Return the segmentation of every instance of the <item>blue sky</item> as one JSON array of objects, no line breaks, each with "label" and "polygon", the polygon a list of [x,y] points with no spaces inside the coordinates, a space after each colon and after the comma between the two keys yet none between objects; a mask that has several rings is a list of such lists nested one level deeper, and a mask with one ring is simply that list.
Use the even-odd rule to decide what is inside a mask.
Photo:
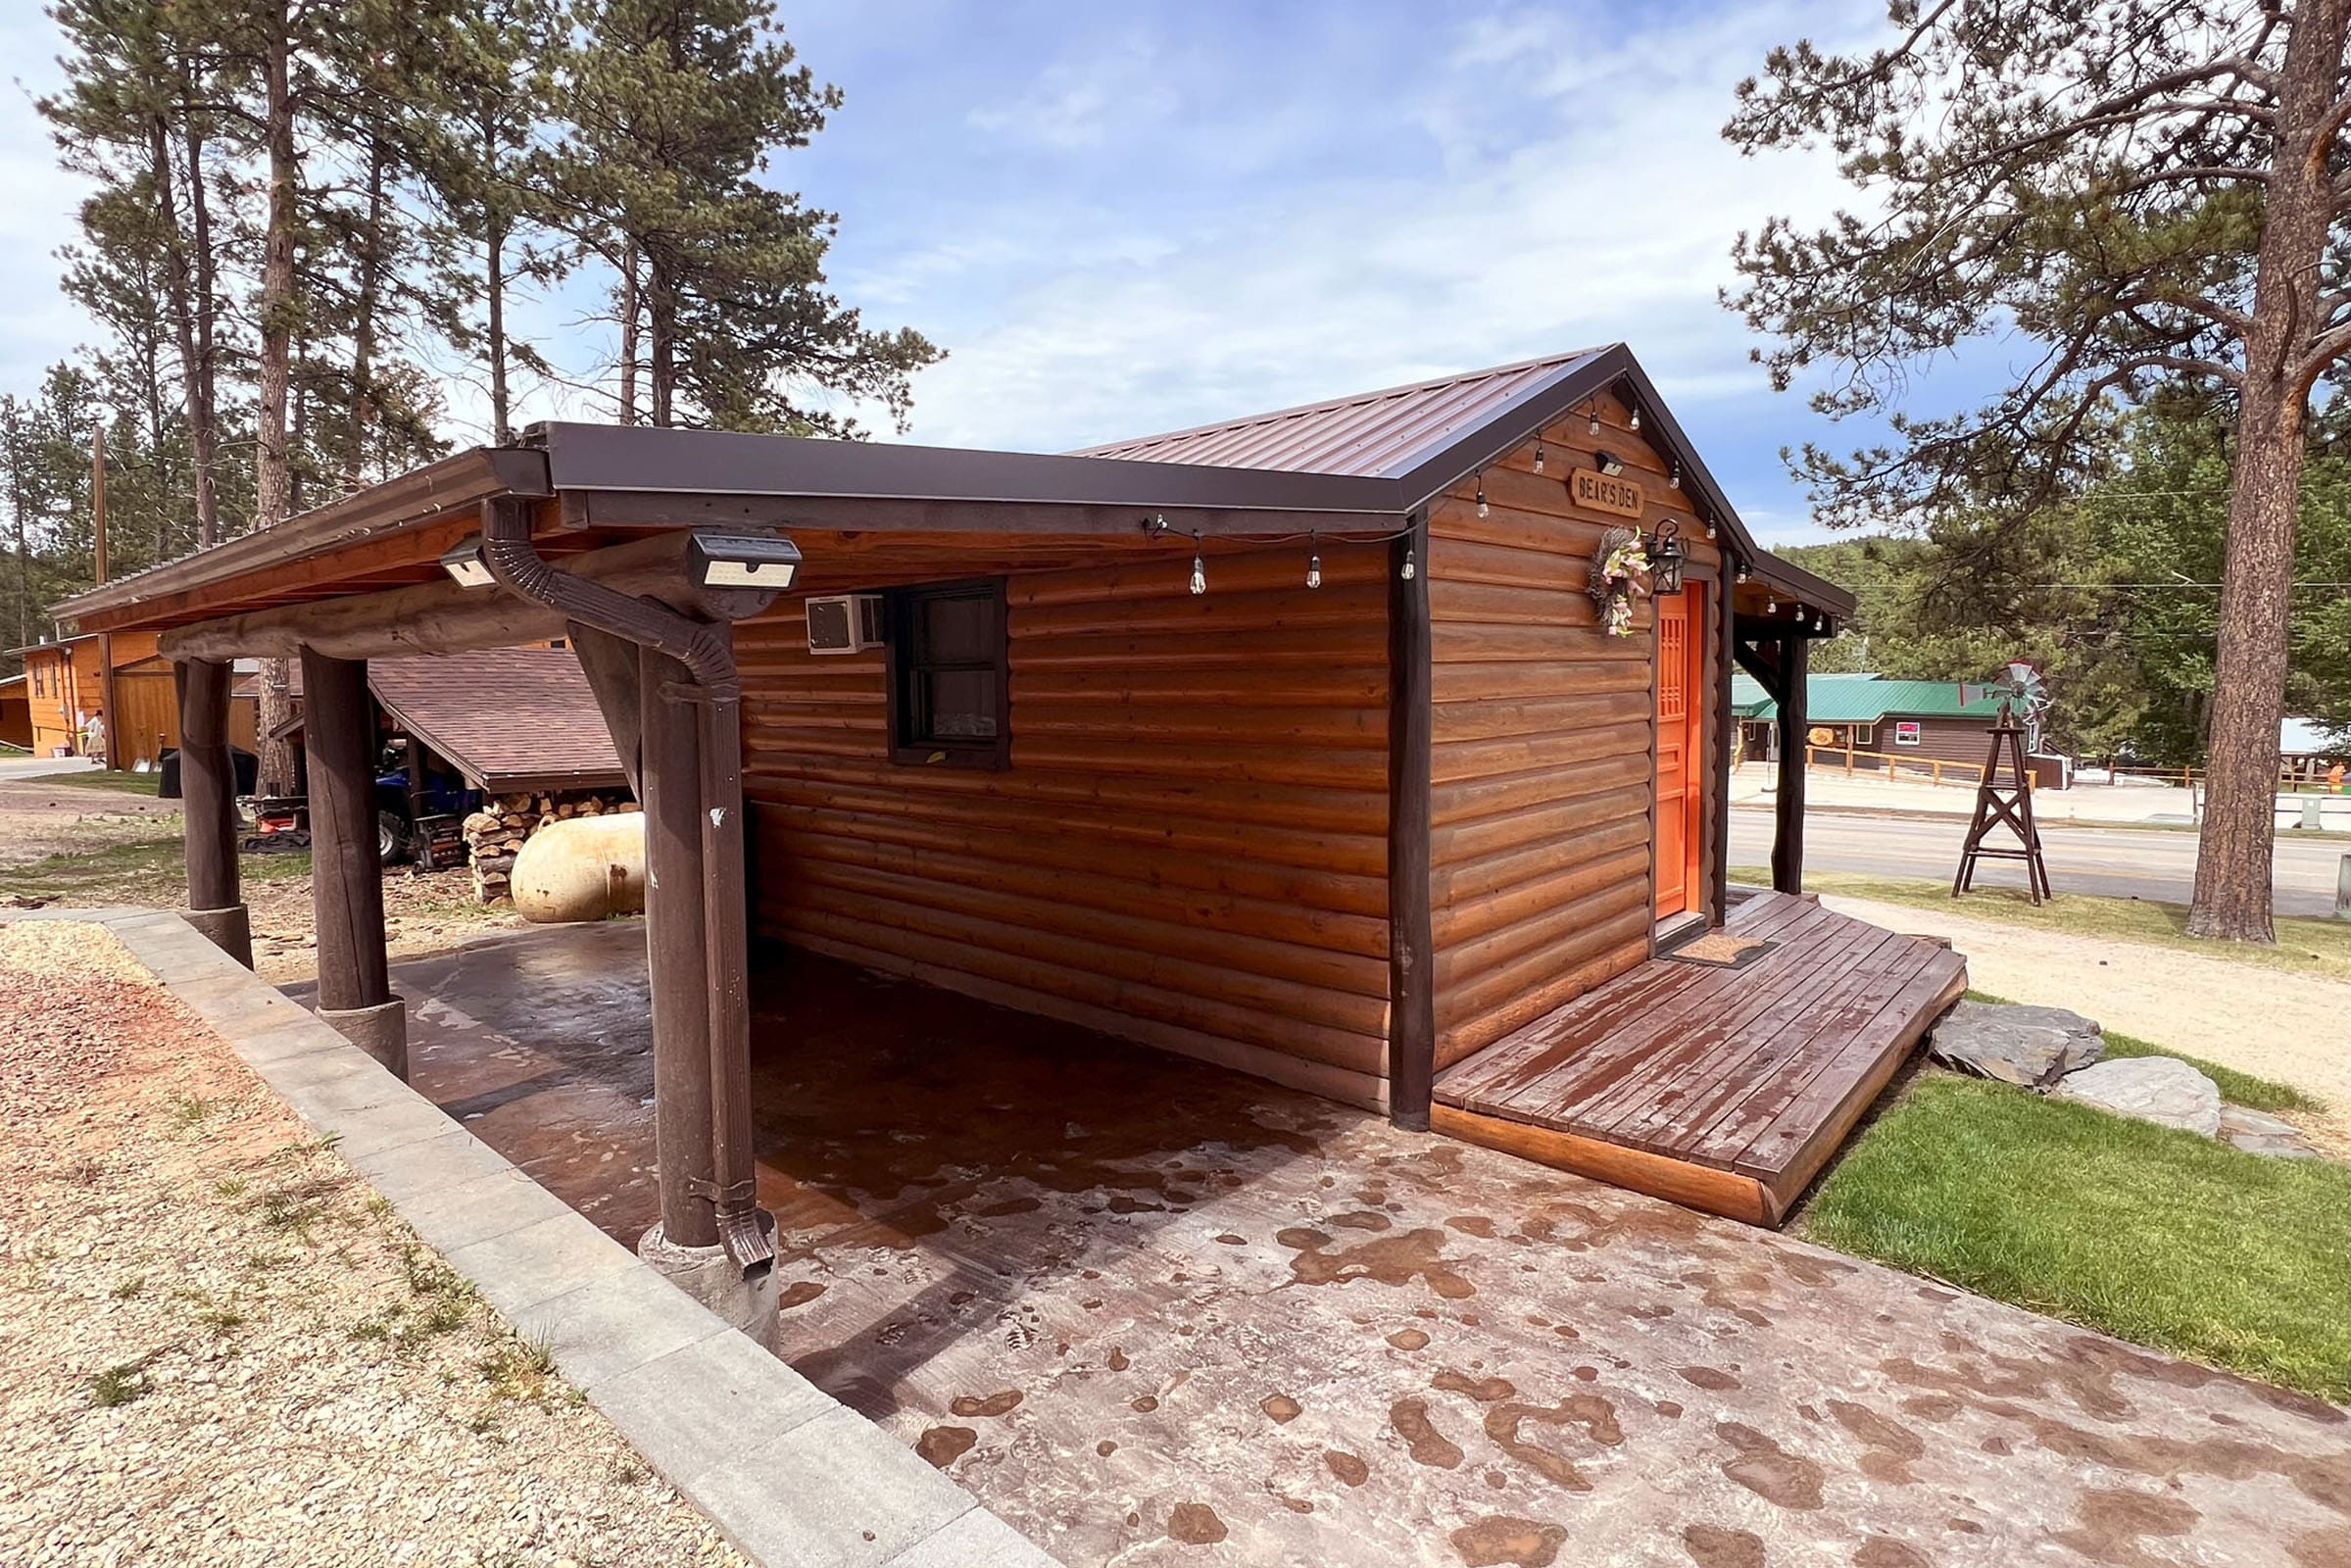
[{"label": "blue sky", "polygon": [[[1777,212],[1824,216],[1842,195],[1825,157],[1741,158],[1718,138],[1735,84],[1776,44],[1806,36],[1833,47],[1884,26],[1879,2],[1495,6],[1422,3],[950,4],[943,0],[799,0],[782,8],[789,37],[848,101],[813,146],[778,161],[771,177],[843,217],[829,274],[874,324],[914,324],[952,352],[919,379],[911,440],[1054,450],[1610,340],[1630,341],[1752,526],[1778,543],[1817,537],[1777,451],[1808,437],[1849,445],[1867,431],[1834,431],[1748,363],[1749,334],[1717,301],[1735,233]],[[71,237],[74,183],[58,172],[25,95],[53,79],[56,39],[30,0],[7,0],[0,49],[21,85],[0,106],[0,384],[18,390],[86,333],[56,288],[54,250]],[[561,362],[587,364],[600,350],[575,324],[575,302],[556,298],[525,312]],[[596,416],[592,402],[546,395],[525,416]]]}]

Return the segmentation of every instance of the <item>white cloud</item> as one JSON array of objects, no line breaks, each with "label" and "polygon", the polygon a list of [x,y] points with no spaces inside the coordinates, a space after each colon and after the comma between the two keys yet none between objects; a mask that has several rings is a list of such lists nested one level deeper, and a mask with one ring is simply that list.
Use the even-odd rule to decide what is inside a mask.
[{"label": "white cloud", "polygon": [[1734,82],[1801,25],[1783,6],[1740,11],[1612,40],[1549,17],[1478,21],[1414,103],[1403,107],[1444,148],[1440,163],[1401,174],[1305,185],[1236,207],[1172,238],[1158,231],[1128,260],[1114,240],[1097,239],[1089,255],[1057,257],[1058,222],[1033,223],[1017,209],[986,224],[994,234],[1040,234],[1028,274],[917,388],[917,440],[1053,448],[1135,434],[1458,368],[1618,339],[1629,341],[1678,404],[1762,393],[1740,327],[1715,301],[1731,278],[1730,237],[1772,211],[1826,212],[1841,190],[1827,160],[1800,155],[1747,161],[1718,137]]}]

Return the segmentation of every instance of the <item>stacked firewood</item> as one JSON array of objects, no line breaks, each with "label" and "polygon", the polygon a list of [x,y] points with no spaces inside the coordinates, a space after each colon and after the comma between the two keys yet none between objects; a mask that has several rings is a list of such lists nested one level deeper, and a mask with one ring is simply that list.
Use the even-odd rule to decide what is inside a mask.
[{"label": "stacked firewood", "polygon": [[529,837],[558,820],[638,810],[638,807],[625,797],[582,793],[561,794],[510,794],[486,799],[482,808],[467,815],[463,825],[477,902],[487,905],[509,895],[514,858]]}]

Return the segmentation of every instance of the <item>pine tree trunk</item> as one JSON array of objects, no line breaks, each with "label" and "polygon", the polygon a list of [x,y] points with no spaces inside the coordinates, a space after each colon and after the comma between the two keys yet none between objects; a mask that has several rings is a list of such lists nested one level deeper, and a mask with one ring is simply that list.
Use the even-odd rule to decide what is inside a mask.
[{"label": "pine tree trunk", "polygon": [[[505,273],[503,253],[509,225],[498,195],[493,194],[485,200],[485,306],[493,443],[502,447],[512,442],[508,356],[504,318]],[[481,154],[484,168],[496,171],[500,152],[492,110],[483,109]]]},{"label": "pine tree trunk", "polygon": [[[191,454],[194,464],[193,498],[199,545],[211,543],[211,517],[209,431],[199,424],[199,368],[194,318],[193,272],[188,254],[188,240],[180,225],[175,191],[176,174],[166,115],[157,113],[150,122],[150,150],[157,194],[158,216],[167,236],[167,312],[171,318],[180,368],[181,394],[189,426]],[[168,513],[159,514],[158,561],[168,559]],[[151,392],[160,395],[160,377],[150,378]],[[161,427],[157,427],[159,460]]]},{"label": "pine tree trunk", "polygon": [[372,381],[381,288],[386,154],[380,137],[369,137],[367,213],[359,254],[359,282],[354,318],[348,416],[344,462],[346,491],[356,491],[363,486],[367,467],[368,428],[373,408]]},{"label": "pine tree trunk", "polygon": [[[256,527],[265,529],[283,523],[291,514],[292,488],[288,420],[295,300],[295,196],[296,167],[287,19],[281,9],[270,18],[272,30],[265,51],[265,115],[269,186],[260,308],[261,342],[256,441]],[[286,660],[264,660],[258,709],[258,790],[268,797],[293,793],[295,770],[291,744],[275,734],[292,717]]]},{"label": "pine tree trunk", "polygon": [[638,281],[638,252],[632,240],[624,248],[620,291],[619,396],[619,423],[633,426],[637,421],[640,300]]},{"label": "pine tree trunk", "polygon": [[2308,0],[2297,8],[2285,57],[2239,406],[2210,723],[2208,795],[2187,931],[2196,937],[2274,943],[2272,864],[2296,517],[2305,454],[2308,385],[2299,368],[2319,315],[2320,270],[2331,214],[2330,173],[2319,144],[2342,62],[2351,0]]},{"label": "pine tree trunk", "polygon": [[659,256],[650,259],[646,296],[649,346],[649,422],[656,427],[666,428],[672,425],[675,373],[675,301],[673,280]]},{"label": "pine tree trunk", "polygon": [[[184,138],[189,187],[190,230],[194,262],[191,308],[194,329],[194,363],[189,371],[188,411],[195,474],[195,505],[198,548],[209,548],[219,539],[217,463],[219,437],[215,384],[215,293],[216,264],[211,251],[210,204],[204,181],[204,138],[192,108],[187,108]],[[191,104],[196,94],[192,73],[183,70],[183,98]]]}]

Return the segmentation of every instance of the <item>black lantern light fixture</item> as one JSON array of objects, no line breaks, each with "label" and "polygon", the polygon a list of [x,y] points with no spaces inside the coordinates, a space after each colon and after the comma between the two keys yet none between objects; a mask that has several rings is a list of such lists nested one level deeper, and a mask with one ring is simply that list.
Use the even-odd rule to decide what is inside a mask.
[{"label": "black lantern light fixture", "polygon": [[1683,585],[1683,566],[1687,551],[1679,540],[1679,522],[1669,517],[1662,522],[1647,543],[1645,553],[1649,559],[1653,591],[1661,597],[1680,593]]}]

